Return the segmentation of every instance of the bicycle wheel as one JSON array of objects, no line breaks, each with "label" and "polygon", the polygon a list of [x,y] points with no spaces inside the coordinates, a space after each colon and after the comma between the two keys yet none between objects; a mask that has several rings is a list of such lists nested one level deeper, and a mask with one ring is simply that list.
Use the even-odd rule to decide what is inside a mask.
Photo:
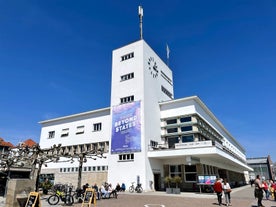
[{"label": "bicycle wheel", "polygon": [[129,192],[132,193],[134,192],[134,187],[132,186],[129,187]]},{"label": "bicycle wheel", "polygon": [[137,193],[142,193],[143,192],[143,188],[141,187],[137,187]]},{"label": "bicycle wheel", "polygon": [[48,199],[49,200],[47,200],[50,205],[57,205],[58,204],[60,199],[59,196],[55,195],[51,195]]},{"label": "bicycle wheel", "polygon": [[72,205],[74,203],[74,199],[72,195],[68,194],[66,195],[65,196],[64,201],[65,205]]},{"label": "bicycle wheel", "polygon": [[82,203],[83,201],[83,196],[85,196],[81,193],[74,193],[73,195],[74,201],[75,203],[75,201],[79,203]]}]

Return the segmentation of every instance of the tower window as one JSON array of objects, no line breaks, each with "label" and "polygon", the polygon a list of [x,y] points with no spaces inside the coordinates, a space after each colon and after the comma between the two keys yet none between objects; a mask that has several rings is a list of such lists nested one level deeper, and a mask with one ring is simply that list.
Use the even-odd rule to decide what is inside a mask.
[{"label": "tower window", "polygon": [[134,73],[131,73],[121,76],[121,81],[124,81],[134,78]]},{"label": "tower window", "polygon": [[129,97],[124,97],[120,99],[121,104],[131,102],[135,101],[134,100],[134,96],[127,96]]},{"label": "tower window", "polygon": [[69,128],[65,128],[67,129],[62,129],[61,136],[62,137],[67,137],[69,134]]},{"label": "tower window", "polygon": [[129,53],[125,55],[121,56],[121,61],[124,61],[134,57],[134,52],[130,53]]},{"label": "tower window", "polygon": [[93,125],[93,131],[101,131],[102,127],[102,124],[100,123],[96,123],[94,124]]},{"label": "tower window", "polygon": [[76,134],[83,134],[84,132],[84,126],[82,125],[83,126],[78,126],[77,129]]},{"label": "tower window", "polygon": [[172,93],[171,93],[163,86],[161,86],[161,91],[167,95],[168,97],[172,99]]},{"label": "tower window", "polygon": [[48,135],[49,140],[50,138],[54,138],[55,136],[55,131],[50,131],[49,130]]}]

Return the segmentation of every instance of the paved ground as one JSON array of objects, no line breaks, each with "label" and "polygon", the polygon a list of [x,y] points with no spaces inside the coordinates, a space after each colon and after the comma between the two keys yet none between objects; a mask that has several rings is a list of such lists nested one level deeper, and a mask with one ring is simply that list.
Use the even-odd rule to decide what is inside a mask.
[{"label": "paved ground", "polygon": [[[165,192],[144,192],[141,194],[131,194],[126,192],[124,193],[119,193],[118,199],[110,198],[112,199],[105,199],[97,201],[96,206],[99,207],[218,207],[217,203],[216,194],[182,193],[179,195],[166,194]],[[242,187],[233,189],[231,194],[232,206],[235,207],[256,207],[257,200],[254,199],[253,193],[253,189],[249,185]],[[269,200],[264,200],[263,203],[266,207],[276,207],[276,202]],[[41,198],[42,207],[50,207],[46,200],[46,196]],[[73,207],[81,207],[83,204],[74,204]],[[0,200],[0,206],[3,207],[5,206],[4,202]],[[56,206],[57,207],[65,206],[61,204]]]}]

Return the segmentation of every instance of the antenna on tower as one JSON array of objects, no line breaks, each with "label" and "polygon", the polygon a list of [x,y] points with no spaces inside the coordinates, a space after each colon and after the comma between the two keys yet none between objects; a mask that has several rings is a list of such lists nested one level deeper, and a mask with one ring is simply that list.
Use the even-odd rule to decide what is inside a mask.
[{"label": "antenna on tower", "polygon": [[143,21],[142,23],[143,15],[143,10],[142,6],[139,6],[138,8],[138,12],[140,23],[139,22],[140,28],[140,39],[143,39],[143,32],[142,25]]}]

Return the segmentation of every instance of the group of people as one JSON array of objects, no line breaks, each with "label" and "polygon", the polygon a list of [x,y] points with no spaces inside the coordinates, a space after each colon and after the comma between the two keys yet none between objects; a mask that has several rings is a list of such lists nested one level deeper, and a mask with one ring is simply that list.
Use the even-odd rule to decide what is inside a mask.
[{"label": "group of people", "polygon": [[265,193],[266,200],[267,199],[269,199],[270,195],[275,202],[276,200],[276,182],[275,182],[272,180],[271,180],[268,182],[264,180],[262,182],[259,175],[257,175],[255,180],[254,182],[255,186],[254,193],[256,199],[257,197],[258,201],[258,207],[264,207],[264,205],[262,203],[263,197]]},{"label": "group of people", "polygon": [[230,194],[232,190],[230,185],[227,181],[227,179],[217,178],[216,182],[215,182],[213,187],[215,192],[216,192],[219,206],[223,205],[222,204],[222,199],[224,193],[225,201],[226,206],[231,206],[231,196]]},{"label": "group of people", "polygon": [[[117,196],[117,192],[124,191],[125,191],[125,185],[126,184],[122,183],[121,187],[119,183],[117,184],[115,190],[112,186],[112,184],[108,184],[107,182],[104,182],[99,188],[96,183],[92,186],[91,187],[95,190],[97,197],[97,199],[104,198],[110,198],[111,193],[112,194],[116,194]],[[86,188],[90,187],[89,186],[89,184],[87,182],[84,186],[83,184],[83,192],[85,192]]]},{"label": "group of people", "polygon": [[[260,175],[257,175],[255,180],[251,182],[251,186],[255,185],[254,193],[254,197],[258,199],[257,203],[257,207],[265,207],[262,203],[262,201],[265,194],[266,199],[269,199],[270,195],[276,202],[276,182],[272,181],[273,180],[267,181],[263,180],[263,182],[260,178]],[[226,206],[230,206],[231,204],[231,195],[230,197],[231,192],[231,188],[229,184],[226,179],[224,179],[218,178],[214,184],[213,188],[217,195],[218,203],[221,207],[222,203],[222,198],[224,193]]]}]

